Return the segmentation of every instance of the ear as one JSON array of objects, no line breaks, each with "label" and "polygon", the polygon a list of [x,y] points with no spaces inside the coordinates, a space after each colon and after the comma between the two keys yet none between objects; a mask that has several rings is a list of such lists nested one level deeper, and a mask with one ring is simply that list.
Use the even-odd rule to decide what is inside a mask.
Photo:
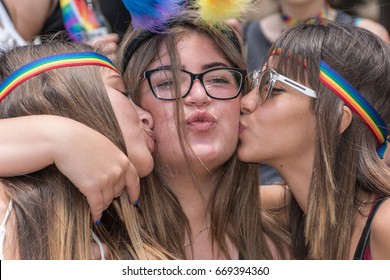
[{"label": "ear", "polygon": [[343,107],[342,119],[341,122],[339,129],[339,133],[341,134],[348,128],[351,123],[352,119],[352,112],[345,104]]}]

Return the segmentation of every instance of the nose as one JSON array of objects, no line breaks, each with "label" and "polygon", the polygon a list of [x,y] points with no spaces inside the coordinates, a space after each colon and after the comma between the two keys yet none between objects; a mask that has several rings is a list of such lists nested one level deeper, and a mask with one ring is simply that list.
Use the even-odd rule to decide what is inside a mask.
[{"label": "nose", "polygon": [[241,113],[246,114],[248,114],[254,112],[257,108],[258,104],[257,103],[256,93],[257,95],[256,89],[252,89],[249,93],[241,98]]},{"label": "nose", "polygon": [[147,128],[152,129],[153,129],[154,125],[153,118],[151,114],[149,112],[134,104],[138,115],[141,121]]},{"label": "nose", "polygon": [[211,101],[211,99],[207,94],[204,87],[199,79],[195,79],[193,82],[192,86],[187,96],[183,99],[186,104],[189,104],[197,106],[203,106],[207,104]]}]

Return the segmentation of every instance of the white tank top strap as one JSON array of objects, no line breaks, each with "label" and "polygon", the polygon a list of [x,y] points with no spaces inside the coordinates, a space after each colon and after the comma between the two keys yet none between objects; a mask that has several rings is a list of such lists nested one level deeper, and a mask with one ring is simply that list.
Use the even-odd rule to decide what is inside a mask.
[{"label": "white tank top strap", "polygon": [[3,250],[4,248],[4,244],[6,232],[6,224],[9,216],[12,210],[13,205],[11,200],[6,211],[4,218],[0,226],[0,260],[4,260],[4,254]]},{"label": "white tank top strap", "polygon": [[95,241],[99,248],[101,258],[99,259],[104,260],[105,260],[104,252],[104,248],[102,243],[92,229],[90,231],[92,239]]}]

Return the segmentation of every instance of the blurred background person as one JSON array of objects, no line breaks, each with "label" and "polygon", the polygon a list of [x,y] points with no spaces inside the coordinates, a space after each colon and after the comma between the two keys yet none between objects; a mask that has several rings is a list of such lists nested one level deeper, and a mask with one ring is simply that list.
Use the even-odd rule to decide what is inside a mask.
[{"label": "blurred background person", "polygon": [[[126,30],[131,21],[131,16],[124,6],[121,0],[10,0],[0,0],[0,45],[3,49],[19,45],[23,45],[29,43],[38,43],[49,38],[51,39],[53,34],[61,33],[60,39],[78,41],[86,41],[90,44],[96,47],[102,48],[106,55],[113,55],[121,38]],[[78,32],[78,34],[71,33]]]}]

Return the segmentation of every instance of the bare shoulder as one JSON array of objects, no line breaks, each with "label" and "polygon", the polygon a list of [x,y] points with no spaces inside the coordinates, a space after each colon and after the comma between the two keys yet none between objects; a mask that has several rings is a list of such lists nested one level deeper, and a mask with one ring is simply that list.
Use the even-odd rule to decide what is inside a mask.
[{"label": "bare shoulder", "polygon": [[288,259],[292,259],[292,255],[291,252],[287,247],[284,249],[284,253],[285,257],[283,259],[282,257],[279,253],[275,244],[269,236],[265,234],[265,240],[271,252],[272,256],[274,260]]},{"label": "bare shoulder", "polygon": [[358,27],[364,28],[372,32],[377,35],[381,38],[386,42],[390,42],[389,35],[385,27],[378,23],[370,19],[366,18],[360,18],[359,22],[357,24]]},{"label": "bare shoulder", "polygon": [[259,189],[260,189],[260,196],[262,208],[266,209],[281,208],[287,206],[287,202],[291,194],[287,186],[283,184],[274,184],[272,185],[261,185]]},{"label": "bare shoulder", "polygon": [[290,191],[286,185],[278,184],[268,185],[260,186],[260,195],[261,207],[264,211],[268,211],[274,215],[280,222],[286,226],[288,225],[289,218],[289,211],[290,209],[289,204],[291,196]]},{"label": "bare shoulder", "polygon": [[377,211],[373,220],[371,229],[370,246],[371,252],[373,259],[383,259],[390,260],[390,237],[389,239],[390,233],[390,198],[385,200]]}]

